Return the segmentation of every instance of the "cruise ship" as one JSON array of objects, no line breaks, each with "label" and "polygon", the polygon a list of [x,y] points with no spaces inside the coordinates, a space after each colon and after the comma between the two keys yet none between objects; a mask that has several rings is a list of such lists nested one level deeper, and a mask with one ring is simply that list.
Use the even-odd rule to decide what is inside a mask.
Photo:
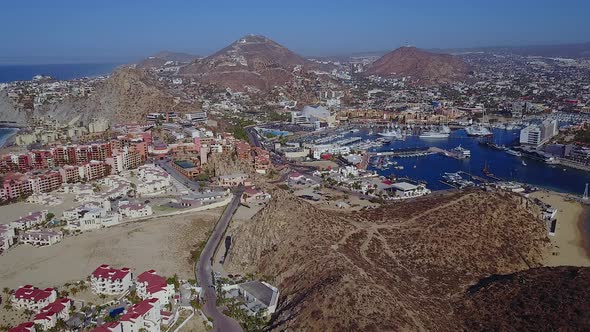
[{"label": "cruise ship", "polygon": [[448,126],[443,126],[439,129],[435,129],[424,132],[418,136],[420,137],[418,138],[431,139],[448,138],[450,134],[451,130]]}]

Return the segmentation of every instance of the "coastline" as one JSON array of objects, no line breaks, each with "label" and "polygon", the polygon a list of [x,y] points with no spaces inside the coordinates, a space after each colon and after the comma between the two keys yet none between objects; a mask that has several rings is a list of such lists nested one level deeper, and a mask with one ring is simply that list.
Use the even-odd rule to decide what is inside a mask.
[{"label": "coastline", "polygon": [[11,130],[10,132],[6,134],[1,138],[0,139],[0,149],[9,147],[13,145],[14,145],[15,139],[16,134],[19,132],[19,128],[3,127],[5,128],[0,128],[0,129],[4,129]]},{"label": "coastline", "polygon": [[552,244],[547,249],[543,264],[545,266],[590,266],[590,251],[586,223],[587,223],[588,211],[587,207],[580,203],[571,199],[572,195],[546,190],[541,190],[530,195],[533,198],[537,198],[557,209],[557,224],[554,236],[548,236]]}]

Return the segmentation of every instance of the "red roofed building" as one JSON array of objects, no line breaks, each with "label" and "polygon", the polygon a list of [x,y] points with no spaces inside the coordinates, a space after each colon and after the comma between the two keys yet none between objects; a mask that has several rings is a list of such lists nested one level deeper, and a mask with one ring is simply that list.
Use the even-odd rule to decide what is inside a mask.
[{"label": "red roofed building", "polygon": [[27,309],[35,311],[38,311],[56,300],[57,296],[56,290],[52,288],[41,289],[34,287],[30,285],[26,285],[19,288],[13,293],[11,297],[11,301],[14,307],[18,309]]},{"label": "red roofed building", "polygon": [[235,145],[236,152],[240,160],[248,160],[250,157],[251,152],[251,148],[250,144],[247,143],[242,141],[238,141]]},{"label": "red roofed building", "polygon": [[67,298],[60,298],[41,309],[39,313],[35,315],[34,319],[34,323],[42,326],[44,331],[55,327],[59,319],[66,321],[70,318],[69,313],[71,305],[71,301]]},{"label": "red roofed building", "polygon": [[103,264],[96,269],[91,275],[91,286],[93,293],[111,295],[121,294],[129,290],[132,285],[132,274],[128,268],[116,269],[110,267],[109,265]]},{"label": "red roofed building", "polygon": [[141,299],[157,298],[162,306],[169,303],[171,298],[174,296],[175,290],[174,284],[168,284],[166,278],[157,275],[155,270],[150,270],[144,272],[137,277],[136,285],[137,287],[137,294]]},{"label": "red roofed building", "polygon": [[21,324],[15,327],[8,330],[8,332],[36,332],[36,330],[33,322],[24,322],[26,323],[21,323]]},{"label": "red roofed building", "polygon": [[123,331],[136,331],[143,329],[148,332],[160,332],[161,317],[160,310],[160,304],[158,298],[151,298],[140,302],[131,307],[126,313],[121,316],[120,321]]},{"label": "red roofed building", "polygon": [[123,332],[121,323],[117,321],[113,322],[106,323],[92,330],[92,332]]}]

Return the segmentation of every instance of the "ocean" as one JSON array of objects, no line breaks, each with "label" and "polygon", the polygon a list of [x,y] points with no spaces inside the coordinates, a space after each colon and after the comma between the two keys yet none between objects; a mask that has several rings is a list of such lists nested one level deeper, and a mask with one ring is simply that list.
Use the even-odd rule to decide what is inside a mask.
[{"label": "ocean", "polygon": [[[543,162],[523,157],[522,158],[510,155],[503,151],[498,151],[479,144],[477,140],[467,136],[464,130],[454,130],[448,139],[421,139],[416,136],[407,137],[405,141],[394,141],[389,144],[375,149],[375,151],[389,151],[393,149],[407,149],[425,147],[437,147],[448,150],[461,146],[471,151],[471,158],[459,160],[437,154],[420,157],[406,158],[395,158],[399,165],[404,166],[403,170],[391,168],[383,170],[376,169],[371,166],[368,168],[376,171],[381,175],[387,176],[392,174],[398,177],[407,177],[411,179],[425,181],[429,189],[436,190],[449,189],[450,187],[440,182],[445,172],[451,172],[464,171],[484,178],[483,170],[486,162],[491,173],[503,179],[521,182],[555,191],[582,196],[586,183],[590,183],[590,172],[583,171],[556,165],[549,165]],[[518,130],[511,131],[494,129],[494,143],[510,145],[518,138]],[[363,136],[363,138],[378,138],[374,135],[369,135],[364,129],[358,132],[346,136]],[[521,163],[524,159],[526,166]]]},{"label": "ocean", "polygon": [[75,78],[99,76],[109,74],[120,64],[116,63],[96,63],[94,64],[50,64],[28,65],[0,65],[0,83],[16,81],[31,80],[36,75],[48,75],[56,79],[61,80],[75,79]]},{"label": "ocean", "polygon": [[3,147],[9,137],[18,131],[17,129],[11,128],[0,128],[0,148]]}]

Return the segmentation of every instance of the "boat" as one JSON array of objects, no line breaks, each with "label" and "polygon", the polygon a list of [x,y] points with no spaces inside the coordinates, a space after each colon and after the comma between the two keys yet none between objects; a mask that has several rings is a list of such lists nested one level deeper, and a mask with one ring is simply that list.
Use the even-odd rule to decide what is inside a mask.
[{"label": "boat", "polygon": [[398,166],[395,166],[394,168],[399,170],[403,170],[404,168],[404,166],[400,166],[402,165]]},{"label": "boat", "polygon": [[485,161],[484,167],[482,171],[486,176],[491,175],[491,173],[488,167],[487,161]]},{"label": "boat", "polygon": [[523,160],[522,163],[523,166],[527,166],[526,162]]},{"label": "boat", "polygon": [[426,131],[419,135],[419,138],[427,139],[431,139],[448,138],[450,134],[441,132],[433,131]]},{"label": "boat", "polygon": [[487,128],[480,124],[478,125],[474,125],[466,127],[465,130],[468,136],[475,137],[488,137],[493,135],[493,133]]},{"label": "boat", "polygon": [[469,158],[471,155],[471,151],[462,147],[460,145],[453,149],[453,151],[457,152],[459,157],[464,158]]},{"label": "boat", "polygon": [[522,155],[522,153],[518,151],[510,149],[508,149],[504,151],[506,152],[506,153],[514,156],[521,157]]},{"label": "boat", "polygon": [[450,134],[451,131],[449,127],[444,125],[438,128],[433,128],[430,130],[424,132],[419,135],[419,138],[430,139],[448,138]]},{"label": "boat", "polygon": [[390,129],[379,133],[378,134],[379,136],[387,138],[402,140],[402,134],[398,130]]}]

